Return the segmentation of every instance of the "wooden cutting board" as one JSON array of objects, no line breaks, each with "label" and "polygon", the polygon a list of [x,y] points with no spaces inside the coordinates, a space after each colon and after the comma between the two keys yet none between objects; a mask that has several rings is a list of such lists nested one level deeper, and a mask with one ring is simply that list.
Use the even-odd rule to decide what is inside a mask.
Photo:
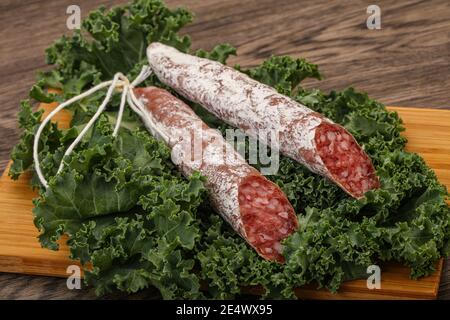
[{"label": "wooden cutting board", "polygon": [[[16,181],[12,181],[7,174],[9,166],[0,179],[0,272],[20,273],[38,275],[64,277],[68,277],[67,266],[78,263],[69,259],[69,250],[65,244],[66,238],[61,239],[59,252],[41,248],[37,239],[38,233],[33,224],[32,210],[33,206],[31,200],[37,195],[29,186],[30,174],[26,174]],[[428,277],[415,280],[409,278],[410,269],[395,263],[391,263],[381,266],[381,289],[369,290],[366,285],[366,280],[354,280],[343,283],[338,294],[333,294],[326,290],[317,290],[314,285],[310,285],[296,289],[297,296],[301,298],[314,299],[436,299],[442,270],[443,258],[436,265],[436,271]],[[450,111],[444,110],[411,108],[389,107],[390,110],[397,111],[404,121],[407,130],[403,133],[408,139],[407,151],[419,153],[434,170],[440,181],[450,188]],[[67,127],[70,115],[63,112],[54,117],[61,127]],[[55,105],[43,105],[44,109],[48,112]]]}]

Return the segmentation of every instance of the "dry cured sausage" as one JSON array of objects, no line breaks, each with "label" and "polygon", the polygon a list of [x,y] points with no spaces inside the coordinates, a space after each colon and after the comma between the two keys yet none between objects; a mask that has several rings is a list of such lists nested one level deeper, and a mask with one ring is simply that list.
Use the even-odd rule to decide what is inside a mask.
[{"label": "dry cured sausage", "polygon": [[[241,72],[217,62],[183,53],[172,47],[159,43],[151,43],[147,49],[147,54],[151,68],[161,81],[188,99],[201,105],[221,119],[265,143],[276,147],[280,152],[304,165],[312,171],[328,178],[337,184],[350,195],[359,199],[369,190],[378,188],[380,184],[371,160],[348,131],[325,117],[288,97],[280,94],[273,88],[256,81]],[[275,136],[276,144],[269,138]],[[271,131],[276,134],[266,134]]]},{"label": "dry cured sausage", "polygon": [[198,171],[207,179],[205,183],[212,204],[216,211],[263,257],[269,260],[283,262],[281,241],[296,230],[298,225],[297,218],[293,208],[280,188],[247,163],[244,158],[229,145],[218,131],[210,128],[194,113],[190,107],[167,91],[156,87],[134,88],[134,93],[144,107],[144,117],[150,116],[159,129],[165,136],[170,137],[168,144],[171,150],[172,161],[177,165],[186,176],[190,176],[193,172]]}]

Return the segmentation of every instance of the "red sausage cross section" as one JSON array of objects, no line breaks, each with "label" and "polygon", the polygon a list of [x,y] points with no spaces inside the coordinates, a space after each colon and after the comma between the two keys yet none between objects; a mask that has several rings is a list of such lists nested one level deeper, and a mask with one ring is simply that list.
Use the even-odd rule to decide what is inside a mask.
[{"label": "red sausage cross section", "polygon": [[251,175],[245,178],[240,184],[238,193],[240,210],[241,215],[246,234],[249,242],[260,254],[270,260],[274,260],[280,262],[284,262],[282,251],[281,241],[296,230],[298,226],[294,210],[278,186],[261,176]]},{"label": "red sausage cross section", "polygon": [[315,134],[315,141],[318,153],[327,168],[333,177],[335,182],[358,197],[360,197],[369,190],[374,189],[379,187],[379,180],[375,174],[375,170],[370,159],[366,154],[359,146],[353,137],[341,126],[334,124],[323,122],[317,128]]}]

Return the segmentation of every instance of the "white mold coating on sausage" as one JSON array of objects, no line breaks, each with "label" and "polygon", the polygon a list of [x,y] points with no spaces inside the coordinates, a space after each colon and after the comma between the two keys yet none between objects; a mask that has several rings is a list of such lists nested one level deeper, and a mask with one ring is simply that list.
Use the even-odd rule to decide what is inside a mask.
[{"label": "white mold coating on sausage", "polygon": [[269,144],[267,132],[272,132],[271,137],[279,137],[276,146],[280,152],[304,165],[312,171],[327,177],[338,184],[347,192],[353,196],[361,197],[342,186],[329,171],[317,151],[314,138],[316,129],[322,123],[334,124],[333,122],[303,105],[277,92],[271,87],[258,82],[232,68],[211,60],[182,53],[174,48],[160,43],[151,43],[147,49],[147,54],[151,68],[161,81],[168,85],[190,100],[200,104],[218,117],[231,125],[239,128],[251,136],[258,138],[261,142]]},{"label": "white mold coating on sausage", "polygon": [[[145,107],[145,117],[152,117],[164,134],[170,137],[169,144],[173,163],[177,165],[185,176],[190,176],[193,172],[198,171],[206,178],[205,186],[208,191],[212,205],[219,214],[245,239],[254,247],[254,242],[249,241],[246,231],[249,226],[244,226],[242,216],[242,206],[239,202],[239,189],[242,183],[250,178],[256,181],[263,181],[276,195],[290,211],[290,216],[285,218],[292,220],[291,224],[296,228],[289,228],[290,234],[296,229],[297,225],[295,213],[286,197],[276,185],[265,178],[255,169],[246,163],[240,154],[235,151],[233,147],[226,142],[219,131],[210,128],[183,102],[162,89],[153,87],[135,89],[135,94]],[[275,255],[264,252],[255,247],[261,256],[272,259]],[[275,256],[276,260],[280,261],[279,256]],[[149,119],[143,118],[145,124]]]}]

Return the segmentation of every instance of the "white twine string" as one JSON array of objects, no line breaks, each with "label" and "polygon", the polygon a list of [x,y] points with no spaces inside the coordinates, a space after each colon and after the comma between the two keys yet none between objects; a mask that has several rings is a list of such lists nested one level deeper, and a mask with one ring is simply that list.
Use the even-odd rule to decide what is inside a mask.
[{"label": "white twine string", "polygon": [[35,135],[33,147],[33,157],[36,172],[41,183],[46,188],[48,188],[48,183],[43,174],[40,165],[38,153],[39,141],[44,128],[57,113],[69,105],[86,97],[102,89],[108,87],[107,94],[96,112],[77,137],[67,149],[65,152],[57,172],[58,175],[64,168],[64,159],[72,153],[74,149],[88,131],[96,121],[105,109],[111,98],[115,89],[122,89],[121,99],[116,122],[112,136],[116,137],[118,133],[123,116],[126,101],[133,111],[139,115],[154,136],[168,143],[169,137],[160,129],[158,124],[154,120],[151,113],[147,112],[145,107],[135,95],[133,91],[134,87],[138,85],[150,76],[152,72],[149,66],[144,66],[140,73],[132,83],[121,73],[116,73],[113,80],[103,82],[83,93],[68,100],[61,104],[52,111],[47,116],[40,125]]}]

